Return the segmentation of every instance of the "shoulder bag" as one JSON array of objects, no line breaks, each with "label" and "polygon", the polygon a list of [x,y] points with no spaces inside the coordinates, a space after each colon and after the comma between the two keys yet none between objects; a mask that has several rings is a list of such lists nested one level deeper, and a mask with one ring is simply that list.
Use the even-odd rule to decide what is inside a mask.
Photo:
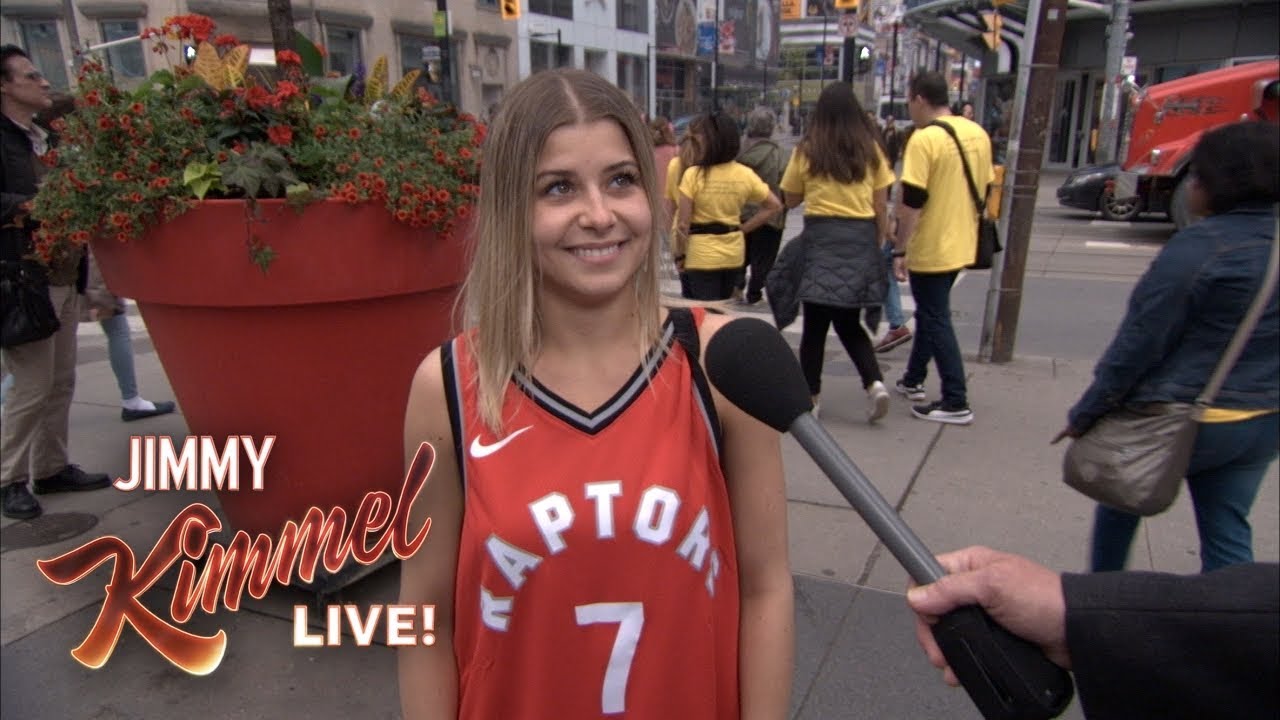
[{"label": "shoulder bag", "polygon": [[1130,404],[1107,413],[1082,436],[1072,441],[1063,458],[1064,480],[1066,484],[1102,504],[1137,515],[1150,516],[1164,511],[1176,498],[1190,461],[1201,417],[1213,401],[1256,326],[1265,307],[1276,287],[1280,252],[1280,237],[1273,241],[1268,269],[1262,284],[1205,387],[1193,403],[1160,403]]},{"label": "shoulder bag", "polygon": [[965,152],[953,128],[946,124],[935,120],[931,125],[942,128],[955,142],[977,215],[978,223],[977,249],[974,262],[967,268],[980,270],[992,268],[994,255],[1003,250],[997,223],[985,215],[985,201],[978,191]]},{"label": "shoulder bag", "polygon": [[46,270],[41,264],[27,261],[0,261],[0,307],[2,311],[0,318],[0,347],[9,348],[52,337],[61,327],[57,312],[51,301]]}]

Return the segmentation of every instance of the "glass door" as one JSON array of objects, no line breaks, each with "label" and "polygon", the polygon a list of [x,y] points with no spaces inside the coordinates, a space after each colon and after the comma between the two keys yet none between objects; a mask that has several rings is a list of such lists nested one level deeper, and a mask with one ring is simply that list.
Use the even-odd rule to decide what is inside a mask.
[{"label": "glass door", "polygon": [[1076,116],[1078,109],[1077,97],[1081,81],[1080,72],[1073,73],[1060,73],[1056,82],[1054,101],[1051,111],[1051,129],[1049,137],[1049,147],[1046,156],[1045,166],[1050,167],[1067,168],[1071,165],[1076,145]]}]

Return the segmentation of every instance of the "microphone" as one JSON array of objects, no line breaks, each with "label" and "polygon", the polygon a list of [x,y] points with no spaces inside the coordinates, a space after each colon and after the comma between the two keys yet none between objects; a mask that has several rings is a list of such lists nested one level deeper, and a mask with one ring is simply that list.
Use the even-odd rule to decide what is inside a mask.
[{"label": "microphone", "polygon": [[[760,319],[740,318],[723,325],[708,342],[705,359],[709,380],[728,400],[748,414],[780,432],[790,432],[916,582],[925,585],[947,575],[935,557],[811,413],[812,405],[804,377],[795,355],[777,330]],[[1070,675],[1045,657],[1039,648],[1002,628],[978,605],[959,607],[942,617],[931,629],[950,667],[986,720],[1039,720],[1057,717],[1066,709],[1075,691]]]}]

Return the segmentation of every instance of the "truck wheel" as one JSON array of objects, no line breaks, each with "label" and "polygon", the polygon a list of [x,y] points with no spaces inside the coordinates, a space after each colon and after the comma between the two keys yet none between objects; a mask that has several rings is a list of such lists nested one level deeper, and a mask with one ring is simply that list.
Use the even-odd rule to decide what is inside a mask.
[{"label": "truck wheel", "polygon": [[1191,213],[1189,205],[1189,192],[1190,176],[1185,174],[1175,187],[1171,197],[1168,214],[1170,219],[1179,230],[1194,222],[1200,218]]},{"label": "truck wheel", "polygon": [[1142,203],[1139,197],[1120,199],[1115,198],[1112,188],[1102,190],[1099,200],[1099,209],[1104,219],[1112,221],[1130,221],[1136,218],[1142,210]]}]

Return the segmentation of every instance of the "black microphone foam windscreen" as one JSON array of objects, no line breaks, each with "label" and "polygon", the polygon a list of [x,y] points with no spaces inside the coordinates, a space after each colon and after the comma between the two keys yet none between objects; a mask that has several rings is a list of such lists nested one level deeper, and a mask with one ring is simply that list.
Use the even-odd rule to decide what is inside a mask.
[{"label": "black microphone foam windscreen", "polygon": [[750,415],[781,432],[787,432],[796,418],[812,409],[807,385],[795,354],[777,330],[760,319],[740,318],[730,322],[717,331],[709,342],[706,352],[707,373],[714,386],[731,402]]}]

